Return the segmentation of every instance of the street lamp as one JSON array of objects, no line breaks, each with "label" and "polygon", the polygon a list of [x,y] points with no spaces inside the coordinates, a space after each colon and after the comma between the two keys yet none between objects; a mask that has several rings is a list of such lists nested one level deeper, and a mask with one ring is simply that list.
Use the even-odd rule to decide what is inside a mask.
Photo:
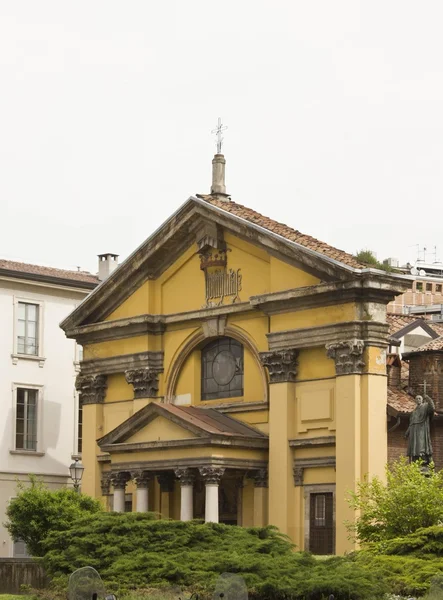
[{"label": "street lamp", "polygon": [[69,469],[71,478],[73,482],[74,489],[80,494],[80,485],[84,471],[84,467],[80,461],[78,457],[75,457],[74,462],[70,465]]}]

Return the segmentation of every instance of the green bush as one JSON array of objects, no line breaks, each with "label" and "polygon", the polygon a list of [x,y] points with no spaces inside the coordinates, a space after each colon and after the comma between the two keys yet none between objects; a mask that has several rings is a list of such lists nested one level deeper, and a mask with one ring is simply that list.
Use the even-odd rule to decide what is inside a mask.
[{"label": "green bush", "polygon": [[43,542],[48,533],[56,531],[63,531],[70,528],[75,520],[87,514],[97,513],[102,510],[101,504],[96,500],[84,495],[80,495],[71,489],[65,488],[50,490],[34,476],[30,476],[30,486],[19,482],[17,497],[10,502],[6,512],[8,519],[5,525],[14,541],[20,539],[25,542],[31,554],[36,557],[43,555]]},{"label": "green bush", "polygon": [[48,536],[44,544],[47,551],[44,561],[48,573],[62,584],[74,569],[84,566],[92,566],[100,573],[107,585],[120,590],[163,588],[179,587],[209,595],[214,588],[217,579],[222,572],[238,573],[246,580],[250,598],[280,600],[318,600],[332,593],[336,598],[361,600],[381,598],[387,589],[385,582],[375,573],[349,558],[337,557],[319,560],[307,553],[295,552],[292,543],[274,528],[246,528],[194,521],[188,522],[156,520],[153,515],[142,513],[103,513],[84,517],[65,532],[55,532]]}]

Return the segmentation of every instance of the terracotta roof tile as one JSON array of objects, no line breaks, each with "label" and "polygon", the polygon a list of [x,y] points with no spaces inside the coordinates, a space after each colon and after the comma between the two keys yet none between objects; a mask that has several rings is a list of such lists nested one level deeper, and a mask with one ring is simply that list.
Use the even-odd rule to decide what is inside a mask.
[{"label": "terracotta roof tile", "polygon": [[335,248],[308,235],[306,235],[288,226],[263,215],[254,210],[229,200],[225,200],[211,196],[198,195],[212,205],[264,228],[283,237],[324,255],[330,258],[354,268],[366,268],[367,266],[360,263],[350,254]]},{"label": "terracotta roof tile", "polygon": [[441,351],[443,351],[443,336],[442,336],[430,341],[423,345],[418,348],[415,349],[414,352]]},{"label": "terracotta roof tile", "polygon": [[386,320],[389,325],[389,335],[393,335],[411,323],[420,320],[421,317],[419,317],[412,315],[402,315],[398,314],[388,313],[386,316]]},{"label": "terracotta roof tile", "polygon": [[394,409],[397,413],[408,414],[412,412],[415,408],[415,402],[412,396],[401,390],[393,388],[388,388],[388,392],[387,396],[388,406]]},{"label": "terracotta roof tile", "polygon": [[68,280],[75,282],[81,282],[85,283],[98,284],[99,280],[97,276],[85,271],[73,271],[54,268],[0,259],[0,270],[12,271],[18,273],[22,273],[25,278],[26,274],[34,276],[50,277]]}]

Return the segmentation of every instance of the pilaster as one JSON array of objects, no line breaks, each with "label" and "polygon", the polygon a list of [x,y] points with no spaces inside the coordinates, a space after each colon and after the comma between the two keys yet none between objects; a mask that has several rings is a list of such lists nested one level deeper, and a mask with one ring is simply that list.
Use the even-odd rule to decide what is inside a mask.
[{"label": "pilaster", "polygon": [[174,476],[172,473],[166,472],[161,474],[157,477],[160,487],[160,509],[162,518],[167,519],[172,518],[172,500],[171,495],[174,489]]},{"label": "pilaster", "polygon": [[254,512],[253,517],[254,527],[263,527],[267,525],[268,517],[268,469],[260,469],[253,474],[254,484],[255,484],[254,491]]}]

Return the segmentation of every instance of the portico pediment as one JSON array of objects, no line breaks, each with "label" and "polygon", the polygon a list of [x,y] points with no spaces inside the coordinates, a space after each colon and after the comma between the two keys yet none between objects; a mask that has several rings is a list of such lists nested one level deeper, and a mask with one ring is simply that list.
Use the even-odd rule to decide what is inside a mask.
[{"label": "portico pediment", "polygon": [[190,407],[180,407],[169,404],[161,404],[153,402],[137,412],[105,436],[98,440],[98,444],[102,451],[113,453],[144,451],[151,449],[155,450],[177,446],[206,446],[221,445],[226,446],[266,448],[268,443],[268,436],[251,426],[219,412],[213,409]]}]

